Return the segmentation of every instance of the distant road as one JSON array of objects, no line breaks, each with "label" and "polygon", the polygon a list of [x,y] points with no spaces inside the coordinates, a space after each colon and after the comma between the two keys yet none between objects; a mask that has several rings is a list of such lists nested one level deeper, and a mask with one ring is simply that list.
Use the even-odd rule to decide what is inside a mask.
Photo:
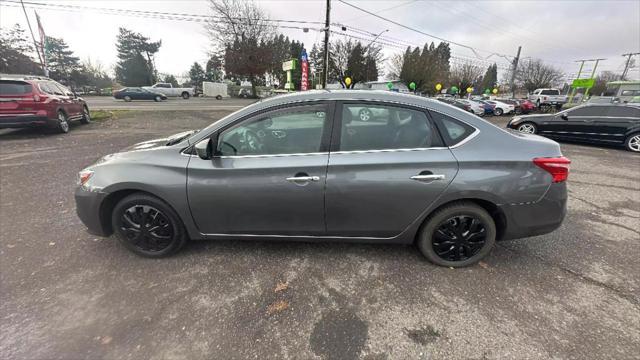
[{"label": "distant road", "polygon": [[219,100],[212,98],[192,98],[185,100],[181,98],[169,98],[168,100],[160,102],[150,101],[136,101],[126,102],[122,100],[117,100],[112,97],[102,96],[89,96],[84,98],[91,110],[127,110],[150,111],[167,110],[165,111],[195,110],[199,111],[204,110],[236,110],[244,107],[256,101],[252,99],[240,99],[234,98]]}]

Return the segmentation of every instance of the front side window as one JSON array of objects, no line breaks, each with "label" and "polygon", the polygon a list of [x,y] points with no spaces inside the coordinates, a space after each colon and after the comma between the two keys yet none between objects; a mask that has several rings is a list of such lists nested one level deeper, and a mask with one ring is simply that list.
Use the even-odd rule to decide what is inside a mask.
[{"label": "front side window", "polygon": [[407,149],[438,147],[442,146],[442,140],[424,112],[396,106],[360,104],[345,104],[343,107],[341,128],[340,151],[357,151]]},{"label": "front side window", "polygon": [[607,112],[607,106],[583,106],[585,107],[580,107],[568,110],[567,115],[571,117],[572,116],[606,116]]},{"label": "front side window", "polygon": [[218,155],[225,156],[269,155],[313,153],[321,152],[322,135],[328,118],[327,105],[310,105],[308,106],[300,106],[277,110],[252,117],[243,121],[237,125],[223,131],[218,137]]}]

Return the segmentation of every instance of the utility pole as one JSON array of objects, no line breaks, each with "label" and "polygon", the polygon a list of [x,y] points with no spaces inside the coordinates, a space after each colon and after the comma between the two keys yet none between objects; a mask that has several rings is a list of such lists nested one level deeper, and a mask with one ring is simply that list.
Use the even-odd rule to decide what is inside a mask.
[{"label": "utility pole", "polygon": [[636,55],[640,55],[640,53],[628,53],[626,54],[622,54],[622,56],[627,56],[627,60],[626,63],[625,68],[620,78],[620,80],[623,80],[626,76],[629,69],[631,58],[631,57]]},{"label": "utility pole", "polygon": [[325,36],[324,43],[325,41],[324,56],[323,72],[322,85],[323,89],[326,89],[327,84],[328,80],[329,58],[329,46],[330,24],[330,10],[331,6],[330,1],[332,0],[326,0],[326,9],[325,32]]},{"label": "utility pole", "polygon": [[[595,73],[598,63],[602,60],[607,60],[603,58],[598,58],[600,59],[585,59],[577,60],[574,62],[579,62],[581,63],[579,71],[577,75],[576,79],[580,79],[580,78],[585,62],[590,62],[594,61],[596,62],[593,69],[591,76],[592,79],[595,74]],[[571,94],[569,98],[568,103],[572,103],[576,90],[572,85],[571,90]],[[588,94],[588,88],[585,93],[585,98]]]},{"label": "utility pole", "polygon": [[510,85],[512,93],[512,98],[515,98],[515,78],[521,52],[521,46],[519,46],[518,49],[517,54],[514,60],[513,65],[513,70],[511,78]]}]

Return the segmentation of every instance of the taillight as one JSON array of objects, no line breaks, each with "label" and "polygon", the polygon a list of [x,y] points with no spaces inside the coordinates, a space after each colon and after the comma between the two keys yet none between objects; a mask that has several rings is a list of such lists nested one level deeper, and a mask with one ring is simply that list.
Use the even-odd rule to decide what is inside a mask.
[{"label": "taillight", "polygon": [[534,158],[533,160],[534,164],[551,174],[553,179],[554,183],[562,182],[567,180],[569,174],[570,166],[571,161],[567,158],[563,156],[559,157],[545,158]]},{"label": "taillight", "polygon": [[33,96],[34,103],[35,102],[39,102],[40,100],[40,96],[36,94],[36,95]]}]

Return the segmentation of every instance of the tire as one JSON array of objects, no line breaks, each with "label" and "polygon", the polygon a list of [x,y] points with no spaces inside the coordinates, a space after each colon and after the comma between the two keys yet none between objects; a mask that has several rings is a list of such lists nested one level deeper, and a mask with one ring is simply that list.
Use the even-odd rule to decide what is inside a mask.
[{"label": "tire", "polygon": [[83,124],[87,124],[91,123],[91,119],[89,110],[87,106],[83,106],[83,115],[80,121]]},{"label": "tire", "polygon": [[370,109],[366,108],[363,108],[359,111],[358,115],[360,120],[364,122],[365,122],[369,121],[372,117],[372,114]]},{"label": "tire", "polygon": [[162,97],[160,96],[155,96],[154,101],[156,102],[160,102],[162,101]]},{"label": "tire", "polygon": [[[439,209],[428,217],[422,227],[417,240],[418,247],[424,256],[431,262],[437,265],[449,267],[463,267],[471,265],[479,261],[487,255],[495,245],[496,237],[496,227],[493,219],[482,207],[470,202],[454,202]],[[450,247],[447,251],[442,249]]]},{"label": "tire", "polygon": [[[164,257],[177,252],[184,246],[187,240],[186,231],[177,213],[163,201],[153,196],[140,193],[134,193],[121,200],[114,208],[112,214],[112,226],[118,239],[127,249],[140,256],[152,258]],[[159,231],[149,231],[148,228],[158,227]],[[148,221],[150,215],[154,217]]]},{"label": "tire", "polygon": [[640,153],[640,133],[634,133],[627,137],[625,141],[625,148],[629,151]]},{"label": "tire", "polygon": [[125,102],[131,102],[131,100],[132,100],[130,96],[124,96],[124,98],[123,98]]},{"label": "tire", "polygon": [[217,100],[222,100],[222,96],[220,95],[218,95],[214,98]]},{"label": "tire", "polygon": [[541,106],[540,100],[539,98],[536,102],[536,108],[540,109],[540,104]]},{"label": "tire", "polygon": [[68,133],[69,131],[69,123],[67,115],[62,111],[60,111],[62,110],[58,111],[58,117],[57,119],[58,121],[56,125],[56,130],[60,133]]},{"label": "tire", "polygon": [[186,100],[189,99],[190,95],[188,92],[183,92],[181,95],[182,98]]},{"label": "tire", "polygon": [[525,122],[519,125],[518,124],[517,130],[522,133],[532,134],[536,134],[537,132],[537,126],[533,123],[529,122]]},{"label": "tire", "polygon": [[499,108],[495,108],[494,110],[494,114],[495,116],[499,116],[503,115],[503,110]]}]

